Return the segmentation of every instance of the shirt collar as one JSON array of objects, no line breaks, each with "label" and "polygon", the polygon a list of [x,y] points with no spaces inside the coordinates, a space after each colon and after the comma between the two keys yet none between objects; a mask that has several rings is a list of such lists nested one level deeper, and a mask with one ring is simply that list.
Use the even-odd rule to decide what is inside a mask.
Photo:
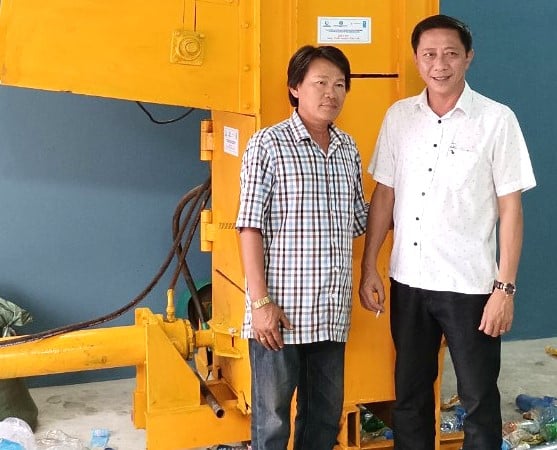
[{"label": "shirt collar", "polygon": [[[454,108],[445,115],[450,117],[456,110],[462,111],[465,115],[469,116],[472,111],[473,97],[473,92],[466,81],[465,82],[464,89],[456,104]],[[427,87],[416,98],[415,107],[419,107],[422,110],[430,110],[427,100]]]},{"label": "shirt collar", "polygon": [[297,111],[298,110],[294,110],[290,118],[290,127],[294,136],[295,141],[298,142],[304,140],[311,139],[310,135],[302,121]]},{"label": "shirt collar", "polygon": [[[310,140],[312,139],[308,131],[302,121],[297,111],[298,110],[294,110],[291,116],[289,121],[292,132],[294,136],[295,141],[298,142],[305,140]],[[346,143],[343,135],[338,128],[332,122],[329,126],[331,142],[330,145],[333,146],[337,145],[340,143]]]}]

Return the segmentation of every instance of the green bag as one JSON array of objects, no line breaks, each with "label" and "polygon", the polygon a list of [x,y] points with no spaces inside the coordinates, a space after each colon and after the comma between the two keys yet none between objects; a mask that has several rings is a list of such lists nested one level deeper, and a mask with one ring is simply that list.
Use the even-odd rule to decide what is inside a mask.
[{"label": "green bag", "polygon": [[[31,396],[23,378],[13,378],[0,380],[0,421],[8,417],[16,417],[25,421],[34,431],[37,425],[38,409],[34,401]],[[12,326],[22,326],[32,321],[32,317],[28,312],[16,305],[0,297],[0,326],[2,337],[11,336],[16,334]]]}]

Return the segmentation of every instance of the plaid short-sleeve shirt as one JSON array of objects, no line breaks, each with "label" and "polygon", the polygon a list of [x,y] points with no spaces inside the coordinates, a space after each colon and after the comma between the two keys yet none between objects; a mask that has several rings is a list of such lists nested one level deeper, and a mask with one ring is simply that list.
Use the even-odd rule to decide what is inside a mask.
[{"label": "plaid short-sleeve shirt", "polygon": [[[353,238],[364,233],[367,219],[367,206],[363,197],[361,159],[353,139],[334,125],[330,126],[330,145],[326,155],[311,138],[298,115],[295,111],[290,118],[274,126],[259,130],[250,139],[242,161],[240,207],[236,225],[239,228],[249,227],[261,229],[263,238],[265,273],[269,295],[283,310],[293,326],[294,330],[282,330],[285,344],[298,344],[328,340],[346,342],[350,320],[352,285],[352,250]],[[250,299],[247,291],[245,318],[242,331],[242,337],[252,337]]]}]

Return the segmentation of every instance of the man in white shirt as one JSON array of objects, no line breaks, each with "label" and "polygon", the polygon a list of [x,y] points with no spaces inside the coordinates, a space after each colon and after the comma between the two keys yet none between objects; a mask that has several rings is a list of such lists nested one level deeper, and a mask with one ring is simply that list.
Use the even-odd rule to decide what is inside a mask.
[{"label": "man in white shirt", "polygon": [[[433,385],[437,375],[440,340],[445,335],[457,375],[459,396],[465,410],[463,450],[499,450],[501,446],[501,428],[500,397],[497,384],[500,366],[500,336],[511,329],[513,317],[513,299],[523,233],[521,193],[536,184],[526,145],[516,117],[508,107],[487,98],[472,90],[465,81],[465,74],[474,56],[471,33],[465,24],[449,16],[437,15],[425,19],[415,27],[412,37],[416,66],[427,87],[421,94],[395,103],[386,114],[369,169],[377,183],[370,206],[359,294],[362,305],[372,311],[383,311],[386,294],[377,269],[377,255],[390,227],[394,225],[394,242],[390,264],[391,331],[396,350],[395,383],[396,400],[393,415],[396,450],[433,450],[435,438],[434,398]],[[499,261],[496,260],[496,226],[499,220]]]}]

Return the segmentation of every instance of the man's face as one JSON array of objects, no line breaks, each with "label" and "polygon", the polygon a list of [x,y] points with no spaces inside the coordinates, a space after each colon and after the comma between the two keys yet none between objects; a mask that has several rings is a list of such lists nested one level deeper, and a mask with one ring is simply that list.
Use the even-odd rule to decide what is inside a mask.
[{"label": "man's face", "polygon": [[457,31],[452,29],[432,29],[426,31],[421,35],[415,56],[416,64],[421,77],[427,85],[428,95],[438,95],[443,97],[460,95],[464,87],[465,74],[473,58],[473,49],[467,54]]},{"label": "man's face", "polygon": [[290,88],[290,93],[299,100],[298,112],[305,121],[316,123],[328,124],[333,122],[339,114],[342,108],[346,95],[346,86],[344,73],[334,64],[323,58],[317,58],[310,63],[308,70],[304,79],[296,88]]}]

